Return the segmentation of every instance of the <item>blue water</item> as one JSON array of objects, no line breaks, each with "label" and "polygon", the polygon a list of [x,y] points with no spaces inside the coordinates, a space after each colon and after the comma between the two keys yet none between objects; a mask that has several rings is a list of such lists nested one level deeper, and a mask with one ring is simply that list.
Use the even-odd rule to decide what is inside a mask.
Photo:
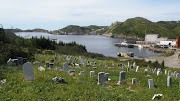
[{"label": "blue water", "polygon": [[[124,40],[125,39],[117,38],[111,38],[99,35],[54,35],[46,33],[38,32],[17,32],[19,33],[15,33],[15,34],[24,38],[31,38],[32,36],[35,37],[35,36],[39,38],[39,37],[44,36],[42,37],[53,39],[57,39],[57,42],[62,41],[68,43],[74,41],[79,44],[85,45],[88,52],[91,52],[98,53],[102,54],[106,56],[117,57],[117,52],[125,52],[123,53],[130,52],[134,52],[136,56],[147,56],[156,55],[160,55],[163,53],[159,53],[151,51],[144,49],[140,49],[136,47],[133,48],[121,47],[114,46],[114,43],[119,42],[125,41]],[[131,42],[135,42],[135,40],[126,40],[126,41]]]}]

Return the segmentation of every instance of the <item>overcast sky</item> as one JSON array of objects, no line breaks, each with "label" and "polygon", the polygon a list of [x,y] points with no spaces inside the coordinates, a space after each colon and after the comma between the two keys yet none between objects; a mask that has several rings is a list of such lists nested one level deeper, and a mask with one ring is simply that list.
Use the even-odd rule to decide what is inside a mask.
[{"label": "overcast sky", "polygon": [[0,0],[0,23],[6,28],[11,28],[12,25],[14,28],[29,29],[38,28],[42,28],[50,30],[60,29],[68,25],[78,25],[82,26],[93,25],[104,25],[108,26],[112,23],[116,21],[124,21],[129,18],[138,17],[143,17],[155,22],[162,20],[166,21],[175,20],[175,21],[180,20],[180,0]]}]

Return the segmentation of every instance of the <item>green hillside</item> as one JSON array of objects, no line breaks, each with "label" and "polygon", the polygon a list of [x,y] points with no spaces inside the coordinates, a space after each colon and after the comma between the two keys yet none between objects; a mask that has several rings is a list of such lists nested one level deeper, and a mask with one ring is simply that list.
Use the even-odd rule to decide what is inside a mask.
[{"label": "green hillside", "polygon": [[146,34],[159,34],[161,38],[162,37],[174,38],[178,35],[180,35],[180,24],[179,22],[171,21],[166,21],[152,22],[144,18],[140,17],[137,17],[135,18],[128,19],[124,22],[119,22],[115,24],[114,24],[112,28],[109,28],[108,32],[110,32],[114,35],[119,35],[119,34],[127,36],[136,36],[142,38],[144,38],[146,32]]}]

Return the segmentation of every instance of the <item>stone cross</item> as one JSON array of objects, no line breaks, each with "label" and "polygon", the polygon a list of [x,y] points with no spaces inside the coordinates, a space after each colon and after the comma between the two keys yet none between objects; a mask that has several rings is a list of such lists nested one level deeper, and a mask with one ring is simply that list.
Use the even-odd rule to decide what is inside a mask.
[{"label": "stone cross", "polygon": [[119,71],[119,80],[117,84],[121,84],[125,83],[126,72],[125,71],[121,71],[120,73]]},{"label": "stone cross", "polygon": [[66,72],[68,72],[68,64],[66,63],[63,64],[64,70]]},{"label": "stone cross", "polygon": [[171,76],[168,76],[167,79],[167,85],[168,87],[172,86],[172,80]]},{"label": "stone cross", "polygon": [[154,89],[153,80],[154,79],[148,79],[149,89]]},{"label": "stone cross", "polygon": [[32,63],[28,62],[24,64],[23,65],[24,80],[26,81],[30,81],[34,80],[34,71]]},{"label": "stone cross", "polygon": [[135,78],[132,79],[132,84],[137,84],[137,79]]},{"label": "stone cross", "polygon": [[105,81],[105,73],[103,72],[99,72],[98,75],[98,84],[96,85],[103,85]]}]

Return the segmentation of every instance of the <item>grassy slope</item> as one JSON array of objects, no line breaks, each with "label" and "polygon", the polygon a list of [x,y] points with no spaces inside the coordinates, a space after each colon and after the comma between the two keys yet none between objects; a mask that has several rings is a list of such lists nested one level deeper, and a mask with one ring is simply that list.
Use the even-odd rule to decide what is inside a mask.
[{"label": "grassy slope", "polygon": [[137,36],[141,38],[143,38],[145,35],[145,30],[147,34],[159,34],[161,38],[162,37],[176,38],[177,34],[178,36],[180,31],[179,27],[180,25],[179,23],[174,21],[175,22],[162,21],[155,23],[156,22],[152,22],[144,18],[138,17],[134,18],[128,19],[126,21],[121,23],[117,23],[117,25],[113,28],[112,32],[114,35],[118,34],[122,34],[128,36]]},{"label": "grassy slope", "polygon": [[[92,67],[83,67],[79,68],[73,67],[69,67],[69,70],[76,70],[76,74],[75,79],[67,74],[66,72],[46,69],[44,72],[38,71],[38,67],[34,65],[35,80],[31,82],[25,82],[23,79],[23,71],[19,70],[16,70],[16,67],[6,67],[8,71],[6,75],[7,82],[1,86],[0,93],[0,99],[3,100],[60,100],[97,100],[138,100],[136,101],[145,100],[151,100],[154,94],[161,93],[163,94],[163,98],[161,100],[171,101],[174,100],[180,100],[180,93],[179,84],[178,80],[172,79],[173,83],[172,87],[168,88],[166,85],[167,75],[163,74],[157,77],[156,74],[149,72],[146,74],[143,73],[144,67],[140,65],[140,70],[137,74],[134,69],[126,74],[126,79],[127,85],[117,85],[118,80],[119,76],[119,72],[127,68],[122,69],[121,67],[114,66],[116,67],[113,69],[108,69],[104,67],[100,67],[96,70],[94,70],[96,75],[95,77],[89,77],[89,71],[93,70]],[[97,76],[98,72],[106,72],[110,73],[110,77],[112,80],[106,83],[112,86],[111,90],[106,85],[97,85]],[[51,81],[54,76],[65,78],[68,84],[53,84]],[[148,78],[145,78],[147,74],[151,75],[150,80],[152,77],[155,88],[156,89],[152,90],[148,89]],[[51,56],[46,56],[48,57],[42,56],[44,57],[35,59],[42,62],[43,58],[47,61],[54,58]],[[117,63],[123,63],[127,66],[127,62],[120,62],[109,60],[107,60],[106,64],[111,66],[112,62]],[[132,85],[131,82],[132,78],[137,78],[138,82],[137,85]],[[85,71],[85,76],[81,76],[77,75],[81,71]],[[60,66],[62,66],[65,61],[61,58]],[[170,69],[174,71],[180,72],[180,69]],[[133,91],[127,90],[130,86]],[[97,65],[99,65],[99,61],[96,59]],[[55,61],[55,68],[57,65],[57,61]],[[102,59],[101,64],[105,63]],[[43,66],[46,64],[40,64]],[[145,64],[144,62],[140,64]],[[132,64],[132,61],[129,63]],[[89,60],[92,61],[92,59]]]}]

